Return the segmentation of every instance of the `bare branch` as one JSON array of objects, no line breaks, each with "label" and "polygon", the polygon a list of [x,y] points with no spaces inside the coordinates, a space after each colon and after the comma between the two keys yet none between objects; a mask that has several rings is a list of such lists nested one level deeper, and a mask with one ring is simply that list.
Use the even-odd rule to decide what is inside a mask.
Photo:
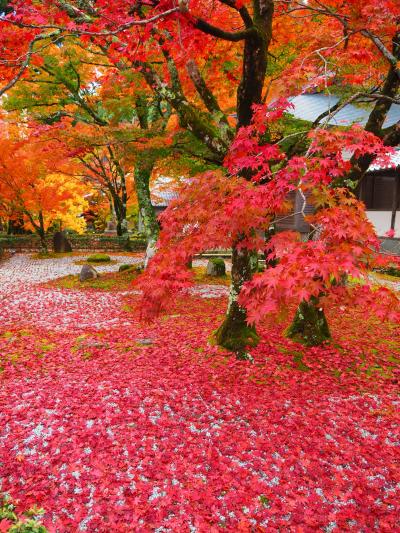
[{"label": "bare branch", "polygon": [[386,59],[388,60],[397,76],[400,80],[400,67],[398,66],[399,62],[397,58],[390,52],[381,40],[381,39],[368,30],[362,30],[360,33],[371,40]]},{"label": "bare branch", "polygon": [[195,21],[194,26],[201,31],[205,33],[221,39],[233,42],[238,42],[244,40],[255,32],[253,27],[248,28],[244,30],[236,32],[229,32],[217,27],[210,24],[204,20],[199,18]]}]

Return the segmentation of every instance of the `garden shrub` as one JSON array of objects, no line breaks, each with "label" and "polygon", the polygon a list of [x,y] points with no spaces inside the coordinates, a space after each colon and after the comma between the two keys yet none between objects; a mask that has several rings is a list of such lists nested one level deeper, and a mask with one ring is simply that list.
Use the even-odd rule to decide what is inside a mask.
[{"label": "garden shrub", "polygon": [[87,259],[88,262],[102,263],[103,262],[109,262],[111,261],[111,257],[109,255],[101,253],[97,253],[89,256]]},{"label": "garden shrub", "polygon": [[216,277],[221,276],[221,277],[226,275],[226,270],[225,263],[223,259],[219,257],[215,257],[217,258],[210,258],[207,267],[207,274],[209,275],[218,276]]},{"label": "garden shrub", "polygon": [[394,265],[392,265],[385,268],[381,268],[376,270],[378,273],[387,275],[395,277],[400,277],[400,268]]},{"label": "garden shrub", "polygon": [[134,265],[130,264],[121,264],[119,268],[119,272],[122,272],[127,271],[133,269]]}]

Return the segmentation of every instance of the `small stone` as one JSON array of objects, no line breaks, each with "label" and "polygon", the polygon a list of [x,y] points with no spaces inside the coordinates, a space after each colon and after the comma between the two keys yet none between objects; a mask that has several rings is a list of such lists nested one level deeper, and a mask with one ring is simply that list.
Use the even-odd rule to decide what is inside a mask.
[{"label": "small stone", "polygon": [[136,343],[140,345],[146,346],[147,345],[152,345],[154,342],[154,340],[150,338],[145,338],[141,339],[136,339]]},{"label": "small stone", "polygon": [[99,276],[98,272],[90,265],[86,264],[84,266],[83,264],[79,277],[79,281],[83,282],[84,281],[92,279],[97,279]]},{"label": "small stone", "polygon": [[218,277],[222,277],[226,275],[226,269],[224,260],[221,258],[211,258],[208,263],[207,266],[207,270],[206,272],[208,276]]}]

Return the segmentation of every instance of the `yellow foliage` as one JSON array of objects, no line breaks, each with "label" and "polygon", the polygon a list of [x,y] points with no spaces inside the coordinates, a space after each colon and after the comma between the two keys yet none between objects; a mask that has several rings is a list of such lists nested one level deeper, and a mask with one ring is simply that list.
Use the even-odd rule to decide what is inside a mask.
[{"label": "yellow foliage", "polygon": [[55,221],[58,220],[63,228],[76,231],[81,234],[85,232],[86,226],[84,218],[79,216],[90,206],[84,196],[88,189],[79,180],[63,174],[51,174],[45,177],[49,186],[56,185],[60,194],[65,194],[65,198],[60,204],[59,208],[50,213],[46,213],[45,222],[47,227]]}]

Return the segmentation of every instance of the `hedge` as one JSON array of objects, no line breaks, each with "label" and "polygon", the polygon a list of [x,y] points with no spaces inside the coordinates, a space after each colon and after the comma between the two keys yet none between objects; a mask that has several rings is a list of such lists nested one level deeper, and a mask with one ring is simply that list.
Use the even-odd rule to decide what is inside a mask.
[{"label": "hedge", "polygon": [[[121,236],[123,237],[98,234],[86,234],[82,235],[74,234],[67,235],[74,251],[98,250],[100,251],[117,250],[134,251],[145,250],[146,246],[146,240],[142,234],[130,234],[129,237]],[[0,235],[0,249],[22,251],[36,251],[40,250],[40,240],[38,236],[33,234],[25,235],[6,235]],[[53,247],[53,236],[49,234],[46,239],[50,251]]]}]

